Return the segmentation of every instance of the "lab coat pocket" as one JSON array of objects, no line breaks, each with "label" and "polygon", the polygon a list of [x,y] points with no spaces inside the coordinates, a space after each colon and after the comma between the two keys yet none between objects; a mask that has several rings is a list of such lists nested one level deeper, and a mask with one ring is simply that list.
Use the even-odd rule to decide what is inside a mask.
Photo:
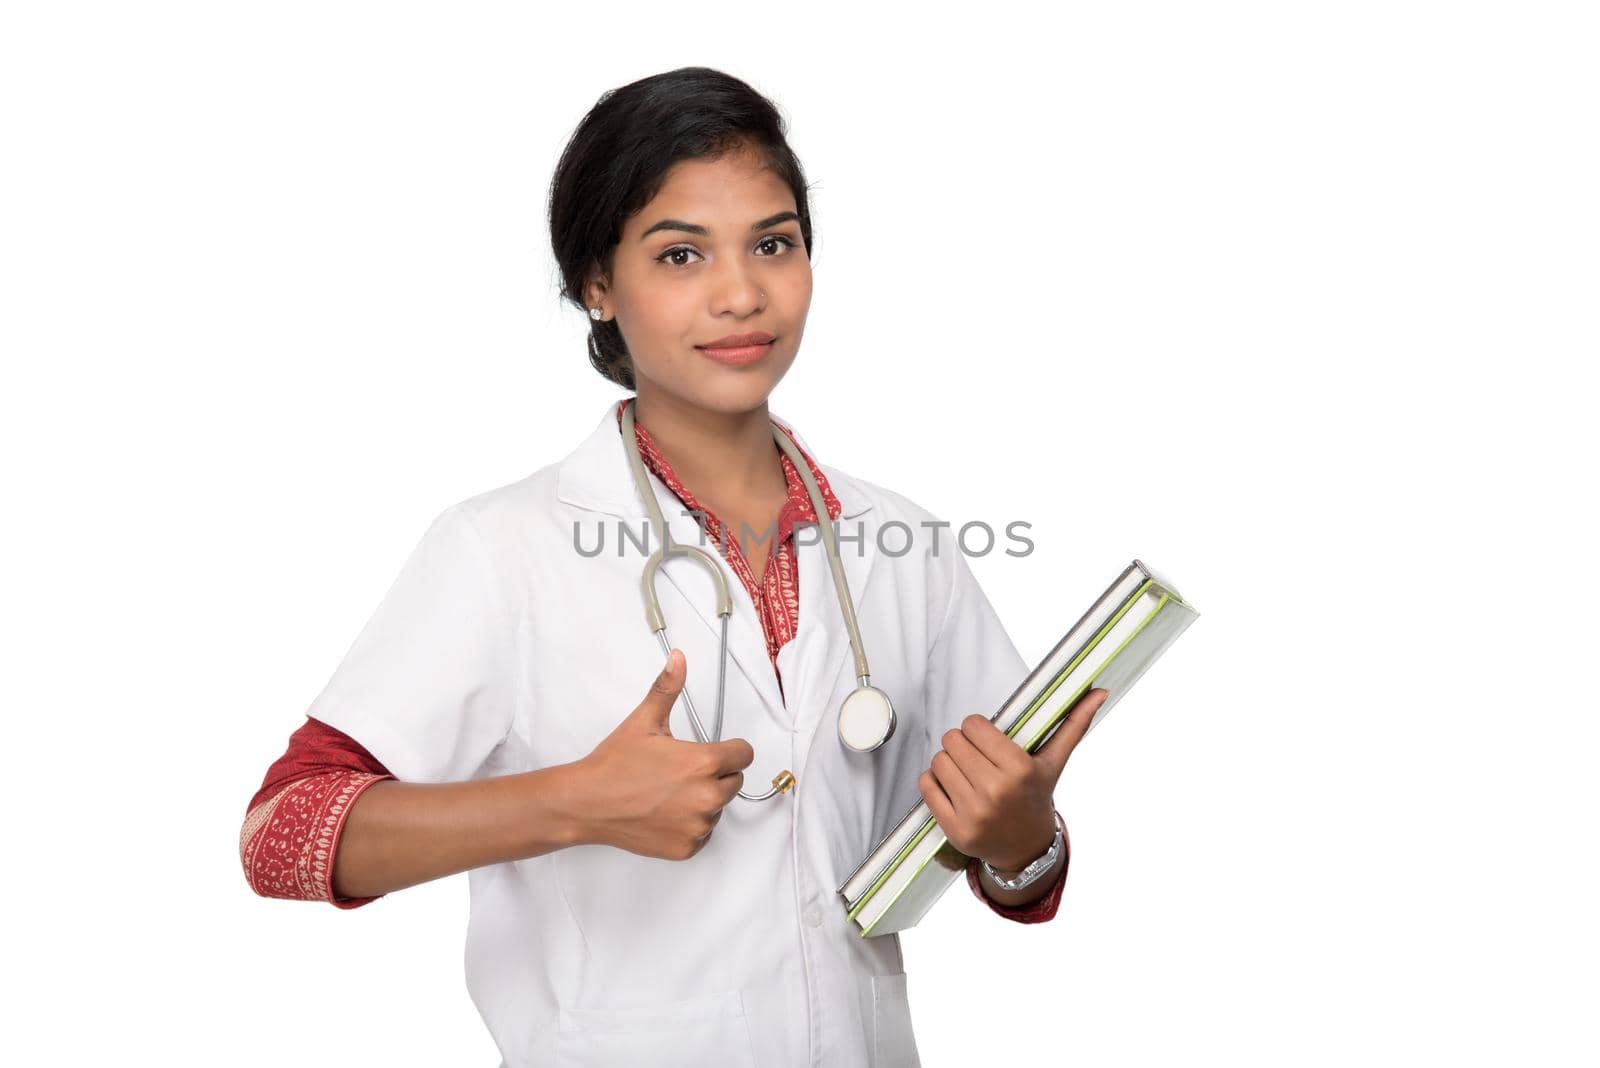
[{"label": "lab coat pocket", "polygon": [[555,1064],[572,1068],[608,1068],[619,1065],[659,1066],[666,1068],[703,1068],[707,1065],[754,1068],[756,1063],[742,997],[738,989],[677,1001],[613,1009],[560,1009]]},{"label": "lab coat pocket", "polygon": [[906,990],[906,974],[901,972],[872,975],[872,987],[874,1011],[873,1068],[920,1068],[920,1061],[914,1039]]}]

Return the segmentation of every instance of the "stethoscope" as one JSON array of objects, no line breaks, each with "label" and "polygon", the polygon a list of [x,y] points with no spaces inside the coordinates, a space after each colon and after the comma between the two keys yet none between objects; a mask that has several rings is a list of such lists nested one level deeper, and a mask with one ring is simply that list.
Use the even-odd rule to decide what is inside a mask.
[{"label": "stethoscope", "polygon": [[[854,658],[858,686],[841,704],[838,722],[839,739],[848,749],[865,753],[881,747],[893,733],[897,721],[891,701],[885,692],[870,685],[870,673],[828,509],[807,462],[787,434],[772,422],[773,439],[792,462],[805,485],[818,520]],[[724,708],[729,620],[732,602],[722,568],[712,555],[699,547],[673,544],[640,455],[635,431],[634,398],[629,398],[622,414],[621,429],[635,486],[646,507],[659,544],[644,566],[641,583],[649,627],[656,634],[664,656],[672,649],[654,587],[658,571],[668,557],[681,556],[696,560],[711,574],[717,593],[721,632],[716,714],[712,733],[706,734],[686,687],[680,694],[699,742],[721,741]],[[797,781],[786,769],[772,780],[772,790],[756,796],[739,790],[738,796],[751,801],[763,801],[788,791]]]}]

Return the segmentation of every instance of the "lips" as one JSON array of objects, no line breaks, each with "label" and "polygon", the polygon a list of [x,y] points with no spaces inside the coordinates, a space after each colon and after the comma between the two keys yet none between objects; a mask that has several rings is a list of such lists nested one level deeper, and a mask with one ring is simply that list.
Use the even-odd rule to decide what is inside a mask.
[{"label": "lips", "polygon": [[729,367],[744,367],[753,365],[760,361],[772,350],[775,337],[768,332],[753,332],[726,336],[715,341],[696,347],[704,356],[711,360]]},{"label": "lips", "polygon": [[704,349],[732,349],[747,348],[752,346],[768,344],[775,340],[774,335],[763,331],[749,333],[729,335],[696,347]]}]

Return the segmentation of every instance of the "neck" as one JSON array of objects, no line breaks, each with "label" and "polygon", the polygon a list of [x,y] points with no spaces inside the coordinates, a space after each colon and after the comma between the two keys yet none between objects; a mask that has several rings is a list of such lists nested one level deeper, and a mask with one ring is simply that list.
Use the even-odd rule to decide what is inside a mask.
[{"label": "neck", "polygon": [[756,495],[784,483],[778,446],[773,439],[767,402],[746,412],[717,412],[698,407],[659,391],[639,383],[634,418],[647,431],[678,477],[697,495],[711,499]]}]

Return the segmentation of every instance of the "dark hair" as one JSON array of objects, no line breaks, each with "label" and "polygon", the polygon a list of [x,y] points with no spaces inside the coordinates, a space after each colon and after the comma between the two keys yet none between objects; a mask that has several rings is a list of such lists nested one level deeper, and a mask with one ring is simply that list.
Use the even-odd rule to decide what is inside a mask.
[{"label": "dark hair", "polygon": [[[548,205],[552,247],[562,278],[561,295],[587,313],[583,290],[590,272],[596,268],[608,279],[625,220],[657,195],[671,166],[687,159],[716,159],[747,145],[760,153],[769,167],[791,187],[808,258],[812,250],[812,227],[803,169],[786,141],[786,125],[774,104],[746,83],[723,72],[703,67],[686,67],[644,78],[603,94],[578,125],[562,153],[553,176]],[[615,319],[590,322],[589,354],[591,363],[605,377],[629,390],[635,388],[632,364]]]}]

